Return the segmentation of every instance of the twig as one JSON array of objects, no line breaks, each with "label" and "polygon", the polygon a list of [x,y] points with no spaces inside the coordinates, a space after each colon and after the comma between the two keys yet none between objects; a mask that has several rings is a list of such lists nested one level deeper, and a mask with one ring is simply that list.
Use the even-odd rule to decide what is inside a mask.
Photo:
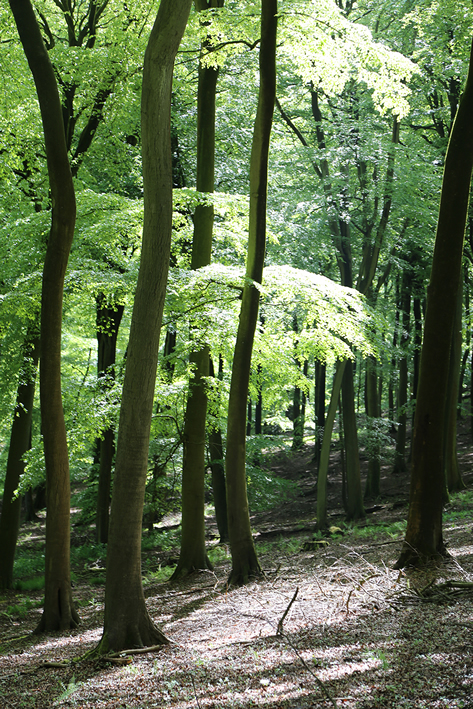
[{"label": "twig", "polygon": [[293,596],[281,618],[278,623],[277,628],[276,635],[282,635],[283,631],[283,624],[286,617],[292,605],[296,599],[297,595],[298,595],[299,587],[297,587]]},{"label": "twig", "polygon": [[193,686],[194,694],[196,702],[198,709],[200,709],[200,705],[194,681],[192,674],[189,675]]},{"label": "twig", "polygon": [[304,667],[315,680],[317,684],[322,691],[335,709],[339,709],[335,699],[331,696],[325,685],[312,670],[308,665],[300,654],[297,649],[285,634],[281,633],[279,637],[283,638],[289,645]]}]

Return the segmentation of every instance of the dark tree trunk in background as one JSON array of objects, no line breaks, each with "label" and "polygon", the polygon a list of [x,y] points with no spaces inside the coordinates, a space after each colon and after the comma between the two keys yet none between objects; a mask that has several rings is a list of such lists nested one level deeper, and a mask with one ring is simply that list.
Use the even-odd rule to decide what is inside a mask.
[{"label": "dark tree trunk in background", "polygon": [[314,405],[315,429],[315,438],[314,461],[317,468],[319,467],[320,457],[325,420],[325,401],[326,379],[326,367],[325,363],[315,362],[315,396]]},{"label": "dark tree trunk in background", "polygon": [[366,361],[366,405],[368,421],[368,427],[372,434],[372,439],[370,443],[367,478],[365,489],[365,498],[375,498],[379,496],[380,492],[380,445],[377,439],[377,432],[374,426],[374,421],[380,417],[380,408],[378,396],[378,387],[376,365],[376,361],[374,357],[369,357]]},{"label": "dark tree trunk in background", "polygon": [[15,497],[15,492],[19,486],[20,478],[24,471],[23,455],[31,447],[31,434],[32,416],[39,352],[39,337],[29,337],[24,346],[23,364],[20,375],[11,433],[3,495],[0,522],[0,589],[11,589],[13,582],[13,569],[15,553],[20,524],[21,496]]},{"label": "dark tree trunk in background", "polygon": [[[106,392],[115,378],[116,348],[118,332],[124,310],[124,305],[117,303],[108,305],[106,297],[100,293],[96,301],[97,326],[98,358],[97,366],[98,378]],[[107,543],[108,537],[109,514],[112,466],[115,449],[115,428],[111,426],[102,432],[98,445],[99,461],[99,474],[97,498],[96,525],[96,540],[100,543]]]},{"label": "dark tree trunk in background", "polygon": [[61,391],[61,334],[64,279],[74,231],[76,210],[74,189],[67,151],[61,107],[54,71],[50,62],[30,0],[9,0],[24,50],[35,82],[41,113],[46,151],[52,208],[51,224],[43,272],[42,287],[41,327],[40,395],[47,487],[47,508],[45,562],[45,600],[43,614],[36,631],[64,630],[76,626],[79,620],[72,601],[70,577],[70,486],[68,452]]},{"label": "dark tree trunk in background", "polygon": [[276,88],[276,69],[275,64],[277,24],[277,0],[262,0],[261,13],[261,37],[259,61],[260,75],[260,84],[257,113],[254,128],[250,168],[250,205],[248,250],[246,270],[247,281],[244,287],[232,371],[228,410],[226,468],[228,520],[232,560],[232,569],[229,581],[236,584],[244,583],[261,572],[251,532],[246,485],[246,410],[252,351],[259,306],[259,292],[249,280],[261,283],[265,256],[268,167],[269,147]]},{"label": "dark tree trunk in background", "polygon": [[144,200],[144,216],[141,259],[132,316],[120,414],[109,532],[105,597],[104,632],[98,651],[102,653],[168,642],[164,636],[153,623],[146,608],[141,579],[141,546],[142,518],[148,463],[148,454],[160,332],[169,264],[172,227],[172,168],[170,112],[174,61],[190,12],[191,0],[161,0],[145,54],[141,106]]},{"label": "dark tree trunk in background", "polygon": [[395,456],[393,474],[402,473],[407,469],[406,456],[407,420],[408,386],[408,345],[410,337],[410,311],[411,289],[411,277],[405,270],[402,277],[401,292],[401,303],[400,307],[401,313],[400,319],[401,329],[400,341],[401,355],[399,362],[398,407],[398,424],[396,440]]},{"label": "dark tree trunk in background", "polygon": [[[212,479],[212,486],[214,503],[217,526],[220,537],[220,542],[225,543],[229,542],[225,473],[223,444],[219,418],[217,414],[214,420],[211,418],[209,422],[209,454]],[[219,356],[219,363],[218,378],[220,381],[223,377],[223,359]],[[210,358],[209,367],[210,376],[215,377],[215,373],[212,358]]]},{"label": "dark tree trunk in background", "polygon": [[417,564],[445,554],[442,526],[443,492],[445,488],[444,467],[445,427],[445,403],[447,395],[449,361],[458,292],[461,282],[462,255],[469,200],[473,161],[473,46],[472,49],[468,77],[451,132],[445,163],[438,222],[427,302],[413,438],[410,500],[407,531],[404,545],[396,567]]}]

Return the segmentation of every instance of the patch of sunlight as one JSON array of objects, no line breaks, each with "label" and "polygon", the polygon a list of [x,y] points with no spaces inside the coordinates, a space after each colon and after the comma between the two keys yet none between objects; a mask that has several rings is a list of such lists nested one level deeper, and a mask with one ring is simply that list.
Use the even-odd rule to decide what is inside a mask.
[{"label": "patch of sunlight", "polygon": [[98,642],[102,636],[102,628],[98,628],[81,633],[75,636],[67,635],[62,637],[54,638],[39,643],[34,647],[44,650],[50,650],[59,649],[63,647],[81,646],[85,643],[89,643]]},{"label": "patch of sunlight", "polygon": [[454,557],[459,557],[468,556],[473,554],[473,545],[470,545],[466,546],[452,548],[449,548],[449,554]]}]

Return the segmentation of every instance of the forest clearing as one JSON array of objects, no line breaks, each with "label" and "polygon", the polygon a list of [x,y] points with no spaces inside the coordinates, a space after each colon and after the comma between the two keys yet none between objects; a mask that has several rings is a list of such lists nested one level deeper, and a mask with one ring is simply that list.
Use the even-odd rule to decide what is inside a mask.
[{"label": "forest clearing", "polygon": [[[388,466],[383,466],[381,498],[364,523],[345,528],[340,501],[341,476],[339,454],[333,453],[330,475],[330,521],[337,529],[332,535],[316,538],[316,547],[307,549],[313,537],[315,489],[311,460],[313,446],[299,453],[283,452],[272,456],[271,471],[297,483],[285,502],[251,517],[264,578],[241,588],[228,588],[229,556],[225,547],[217,544],[216,521],[209,516],[207,542],[215,566],[214,571],[200,571],[175,584],[155,579],[160,574],[169,577],[178,557],[178,545],[159,549],[159,535],[155,537],[156,548],[144,549],[142,557],[146,602],[151,616],[171,642],[142,654],[119,654],[114,658],[81,658],[101,640],[103,617],[103,559],[94,559],[92,546],[86,555],[73,557],[74,597],[81,614],[80,627],[65,634],[31,635],[41,612],[42,594],[34,591],[3,593],[0,608],[1,637],[0,692],[2,707],[33,709],[65,708],[88,709],[209,708],[252,707],[305,709],[335,706],[353,709],[395,708],[456,709],[473,707],[473,497],[470,489],[453,497],[445,512],[444,529],[450,557],[442,564],[399,572],[392,569],[402,543],[405,526],[408,482],[406,476],[392,475]],[[43,522],[25,526],[19,548],[44,549]],[[465,481],[471,487],[473,449],[464,430],[459,441],[460,464]],[[73,550],[93,540],[93,531],[75,525],[72,538]]]}]

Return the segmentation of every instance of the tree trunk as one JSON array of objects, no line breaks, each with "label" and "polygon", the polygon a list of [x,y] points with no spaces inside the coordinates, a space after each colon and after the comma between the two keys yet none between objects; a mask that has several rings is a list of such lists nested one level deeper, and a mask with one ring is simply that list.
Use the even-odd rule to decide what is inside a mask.
[{"label": "tree trunk", "polygon": [[379,496],[380,492],[380,446],[377,440],[377,435],[376,430],[373,430],[373,421],[380,417],[377,380],[376,361],[373,357],[369,357],[366,361],[367,372],[366,381],[366,398],[368,422],[368,428],[371,429],[373,437],[371,441],[369,452],[368,471],[365,489],[365,498],[375,498]]},{"label": "tree trunk", "polygon": [[172,82],[174,61],[190,12],[191,0],[162,0],[158,11],[145,54],[141,105],[144,197],[144,216],[141,259],[133,309],[120,414],[108,544],[105,598],[104,631],[98,652],[115,651],[167,642],[166,638],[154,625],[147,612],[141,580],[141,545],[142,515],[147,474],[149,441],[157,365],[158,348],[168,271],[172,225],[172,169],[170,115]]},{"label": "tree trunk", "polygon": [[[97,298],[97,326],[98,358],[97,367],[99,382],[102,381],[105,391],[115,377],[114,367],[116,360],[116,347],[118,331],[124,310],[124,305],[117,303],[114,307],[108,305],[104,295],[100,294]],[[114,426],[103,431],[99,443],[99,476],[97,498],[96,525],[96,540],[100,543],[107,543],[108,537],[111,479],[113,460],[115,449],[115,437]]]},{"label": "tree trunk", "polygon": [[463,289],[461,283],[457,295],[457,301],[452,336],[449,364],[446,405],[445,410],[445,476],[448,492],[455,492],[465,488],[459,469],[457,451],[457,427],[458,393],[460,382],[460,375],[462,351],[462,315]]},{"label": "tree trunk", "polygon": [[72,600],[70,577],[70,487],[68,453],[61,392],[61,334],[64,279],[74,231],[76,211],[74,189],[66,145],[61,106],[55,77],[30,0],[9,0],[24,50],[35,82],[41,113],[45,143],[52,207],[51,227],[44,264],[42,284],[40,384],[40,397],[46,473],[47,495],[46,543],[45,552],[45,596],[44,611],[36,632],[66,629],[77,625],[78,619]]},{"label": "tree trunk", "polygon": [[407,417],[408,389],[408,368],[407,353],[410,334],[410,310],[411,288],[411,279],[405,270],[402,277],[401,294],[401,326],[400,345],[402,354],[399,363],[398,406],[398,423],[393,474],[405,472],[407,468],[406,457]]},{"label": "tree trunk", "polygon": [[463,246],[469,199],[473,161],[473,52],[472,45],[468,78],[451,133],[445,161],[439,214],[431,274],[428,292],[413,438],[410,501],[405,543],[396,567],[417,564],[445,553],[442,529],[442,514],[444,479],[444,431],[449,359],[458,290],[460,286]]},{"label": "tree trunk", "polygon": [[354,408],[354,386],[353,365],[350,361],[344,372],[341,392],[342,396],[343,424],[345,444],[346,462],[346,483],[347,505],[347,520],[353,520],[363,519],[365,515],[363,503],[357,431],[356,416]]},{"label": "tree trunk", "polygon": [[317,481],[317,530],[324,530],[328,527],[327,512],[327,496],[326,491],[331,442],[334,423],[338,406],[344,371],[347,365],[347,360],[337,362],[336,371],[333,383],[332,391],[325,424],[323,431],[323,439],[321,450]]},{"label": "tree trunk", "polygon": [[326,363],[315,362],[315,390],[314,405],[315,427],[315,437],[314,460],[317,470],[320,463],[320,458],[325,422],[325,401],[326,379]]},{"label": "tree trunk", "polygon": [[236,584],[246,583],[250,577],[261,573],[251,533],[246,484],[246,410],[252,351],[259,306],[259,292],[249,279],[261,284],[264,262],[266,238],[266,214],[269,146],[275,98],[276,80],[275,56],[276,52],[277,17],[277,0],[262,0],[261,18],[260,69],[260,89],[252,145],[250,171],[250,206],[248,251],[246,271],[247,280],[244,287],[233,363],[228,410],[226,468],[228,521],[232,560],[232,569],[229,581]]},{"label": "tree trunk", "polygon": [[[214,504],[217,526],[220,537],[220,542],[225,543],[229,542],[227,509],[226,496],[226,488],[223,445],[219,417],[217,416],[214,421],[210,420],[209,445],[209,452]],[[219,356],[219,366],[218,377],[220,380],[223,376],[223,360]],[[215,375],[212,359],[210,357],[210,376],[214,377]]]},{"label": "tree trunk", "polygon": [[24,346],[24,360],[20,375],[17,393],[17,397],[11,432],[0,520],[0,547],[2,551],[0,555],[0,589],[11,589],[13,582],[13,570],[15,553],[20,524],[21,496],[15,497],[15,492],[19,486],[20,478],[24,471],[24,465],[23,456],[30,447],[32,414],[39,352],[39,337],[29,337]]},{"label": "tree trunk", "polygon": [[[205,545],[204,496],[207,395],[205,388],[205,380],[209,375],[209,347],[204,347],[190,354],[190,361],[194,373],[190,382],[184,424],[182,483],[182,535],[179,561],[171,580],[182,578],[197,569],[211,569],[212,565],[207,557]],[[201,61],[199,65],[198,83],[197,134],[197,163],[196,186],[198,192],[209,193],[214,192],[215,117],[218,69],[206,66]],[[195,210],[191,268],[195,270],[210,263],[211,255],[214,213],[213,205],[198,204]],[[223,0],[196,0],[196,9],[200,11],[223,6]],[[210,50],[209,42],[203,42],[202,51]]]}]

